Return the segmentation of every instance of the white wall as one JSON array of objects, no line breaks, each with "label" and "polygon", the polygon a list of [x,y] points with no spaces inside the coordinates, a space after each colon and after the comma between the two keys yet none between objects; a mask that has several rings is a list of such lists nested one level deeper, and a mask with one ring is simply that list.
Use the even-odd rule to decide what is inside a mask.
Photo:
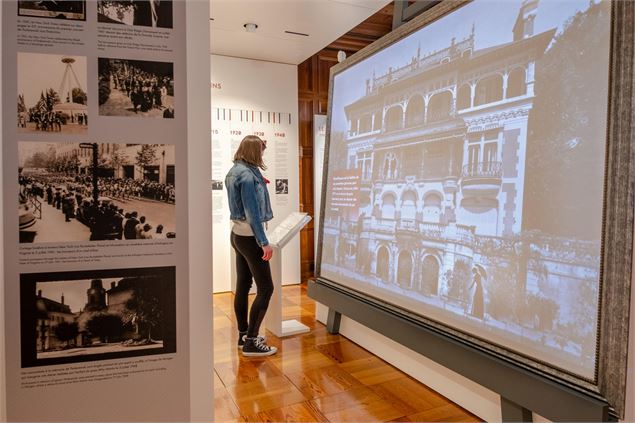
[{"label": "white wall", "polygon": [[[268,169],[264,174],[271,182],[268,187],[272,202],[274,218],[268,227],[273,228],[290,213],[299,210],[299,178],[297,66],[213,55],[211,55],[212,111],[216,108],[250,111],[285,113],[291,114],[291,125],[285,120],[285,137],[277,139],[269,131],[275,126],[236,121],[239,115],[235,111],[232,122],[218,122],[212,115],[212,179],[222,180],[232,164],[232,158],[240,139],[255,129],[263,131],[268,142],[265,158]],[[214,292],[230,291],[232,287],[232,272],[233,264],[229,242],[230,224],[226,190],[212,192],[213,209],[214,281]],[[300,283],[300,257],[299,236],[284,248],[282,258],[282,284]],[[276,195],[274,186],[276,178],[289,179],[289,193],[284,195]],[[231,131],[241,130],[240,134]]]},{"label": "white wall", "polygon": [[313,191],[314,195],[314,255],[314,260],[317,261],[318,249],[318,236],[320,225],[321,196],[323,179],[323,171],[325,152],[327,115],[314,115],[313,124],[314,128],[313,139],[313,144],[314,168],[313,175],[314,187]]}]

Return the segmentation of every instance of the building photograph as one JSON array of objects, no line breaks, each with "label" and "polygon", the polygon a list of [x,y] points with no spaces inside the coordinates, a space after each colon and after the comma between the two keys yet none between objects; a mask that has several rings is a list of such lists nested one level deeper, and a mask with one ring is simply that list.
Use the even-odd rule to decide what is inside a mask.
[{"label": "building photograph", "polygon": [[99,360],[110,357],[158,354],[174,352],[175,321],[174,308],[174,280],[170,278],[170,273],[164,274],[150,268],[132,271],[128,276],[97,278],[99,271],[92,271],[96,278],[41,281],[42,275],[31,275],[22,279],[29,286],[23,291],[26,298],[21,299],[22,314],[25,326],[22,331],[34,335],[32,339],[24,340],[22,346],[25,367],[67,362]]},{"label": "building photograph", "polygon": [[[583,73],[573,82],[558,80],[574,62],[554,63],[552,57],[567,49],[593,51],[601,59],[608,43],[608,11],[605,4],[586,4],[579,9],[557,11],[537,1],[507,4],[504,16],[516,16],[494,30],[473,22],[441,34],[448,43],[428,52],[424,47],[425,29],[399,42],[393,55],[411,57],[395,64],[384,51],[336,76],[331,133],[331,180],[356,173],[355,201],[343,206],[332,183],[326,193],[332,200],[325,211],[322,263],[325,274],[359,288],[372,287],[377,295],[419,313],[520,351],[556,360],[564,367],[591,376],[594,368],[599,292],[602,180],[583,177],[585,172],[595,176],[603,170],[603,143],[593,143],[606,127],[606,87],[585,91],[589,107],[579,107],[575,122],[535,118],[553,114],[551,92],[558,92],[561,110],[577,106],[579,98],[566,92],[570,90],[582,91],[593,79],[608,80],[608,74]],[[571,176],[547,178],[541,163],[557,166],[545,139],[572,145],[559,156],[586,157],[585,169],[571,168]],[[586,39],[575,38],[593,18],[605,22],[604,31]],[[584,210],[579,199],[568,194],[585,180]],[[479,37],[507,40],[503,43],[481,43]],[[549,186],[560,189],[549,198],[543,193]],[[548,202],[555,218],[540,211]],[[552,219],[568,221],[558,228]],[[493,38],[492,31],[508,33]]]}]

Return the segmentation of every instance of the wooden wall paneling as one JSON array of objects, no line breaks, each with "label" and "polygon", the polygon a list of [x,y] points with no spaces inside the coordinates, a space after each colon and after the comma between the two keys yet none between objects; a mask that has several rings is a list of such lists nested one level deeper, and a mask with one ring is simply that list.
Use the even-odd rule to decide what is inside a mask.
[{"label": "wooden wall paneling", "polygon": [[[313,190],[314,183],[313,176],[313,114],[327,114],[330,68],[337,63],[337,51],[342,50],[349,56],[360,50],[391,31],[392,25],[393,4],[391,3],[376,13],[322,50],[298,65],[299,151],[300,197],[300,211],[305,212],[315,217]],[[301,277],[304,283],[314,276],[314,222],[312,221],[300,232],[301,264]]]}]

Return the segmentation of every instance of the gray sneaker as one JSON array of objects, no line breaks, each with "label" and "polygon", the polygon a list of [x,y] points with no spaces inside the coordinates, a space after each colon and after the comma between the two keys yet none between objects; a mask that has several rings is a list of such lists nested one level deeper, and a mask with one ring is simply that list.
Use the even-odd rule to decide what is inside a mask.
[{"label": "gray sneaker", "polygon": [[273,346],[267,346],[262,337],[248,338],[246,337],[243,345],[242,354],[245,356],[269,356],[274,354],[277,352],[277,348]]}]

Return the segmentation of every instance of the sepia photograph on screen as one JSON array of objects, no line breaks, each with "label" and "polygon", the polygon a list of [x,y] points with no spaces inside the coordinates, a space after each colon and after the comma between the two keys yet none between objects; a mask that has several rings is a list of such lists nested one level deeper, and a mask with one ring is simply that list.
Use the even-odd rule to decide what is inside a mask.
[{"label": "sepia photograph on screen", "polygon": [[366,293],[427,318],[589,380],[595,376],[599,297],[611,14],[609,2],[521,0],[504,2],[477,1],[466,5],[336,74],[333,81],[320,276]]}]

